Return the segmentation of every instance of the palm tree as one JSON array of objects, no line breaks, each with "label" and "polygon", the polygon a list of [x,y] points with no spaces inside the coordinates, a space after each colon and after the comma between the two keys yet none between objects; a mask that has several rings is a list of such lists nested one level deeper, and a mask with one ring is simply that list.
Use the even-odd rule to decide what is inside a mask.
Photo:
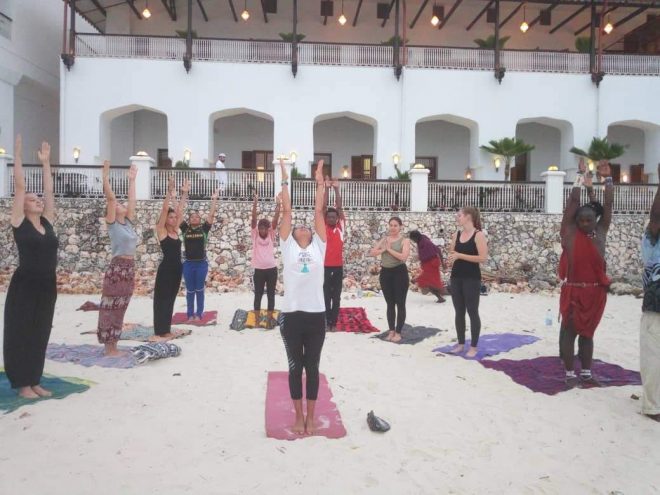
[{"label": "palm tree", "polygon": [[627,146],[616,143],[609,143],[607,138],[601,138],[594,137],[587,151],[581,149],[576,147],[571,148],[571,152],[575,154],[589,159],[595,162],[602,160],[610,161],[611,160],[620,157],[624,153]]},{"label": "palm tree", "polygon": [[[495,49],[495,35],[491,35],[484,39],[474,39],[474,41],[480,48],[485,49]],[[499,49],[503,49],[505,44],[510,38],[510,36],[504,36],[499,38]]]},{"label": "palm tree", "polygon": [[481,149],[494,155],[503,156],[505,163],[505,181],[509,180],[511,161],[513,157],[526,153],[534,149],[535,145],[529,145],[520,139],[512,138],[501,138],[503,139],[489,141],[489,146],[484,145],[480,146]]}]

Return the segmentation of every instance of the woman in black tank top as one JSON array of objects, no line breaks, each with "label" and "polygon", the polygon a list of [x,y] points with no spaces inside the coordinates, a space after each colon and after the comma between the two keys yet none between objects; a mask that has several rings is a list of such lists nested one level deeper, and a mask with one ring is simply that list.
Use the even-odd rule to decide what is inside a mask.
[{"label": "woman in black tank top", "polygon": [[[163,258],[158,268],[155,285],[153,303],[155,341],[166,341],[177,337],[176,333],[171,333],[171,322],[174,304],[181,284],[182,272],[181,247],[182,243],[179,237],[179,226],[181,222],[181,203],[176,203],[176,194],[174,178],[170,176],[167,195],[163,202],[159,220],[155,228],[160,245],[163,252]],[[175,209],[169,207],[171,201],[175,203]]]},{"label": "woman in black tank top", "polygon": [[19,264],[11,279],[5,302],[4,321],[4,340],[3,344],[5,373],[13,389],[17,389],[19,396],[28,399],[52,396],[51,392],[41,387],[40,382],[43,372],[46,351],[51,331],[57,294],[56,285],[56,275],[58,240],[52,225],[55,214],[54,189],[50,165],[50,146],[44,142],[38,154],[43,167],[43,198],[27,192],[22,164],[22,142],[20,134],[16,139],[14,173],[15,192],[11,215],[11,224],[19,256]]},{"label": "woman in black tank top", "polygon": [[470,348],[465,356],[470,357],[476,356],[481,324],[478,310],[481,284],[481,278],[480,263],[486,262],[488,255],[488,248],[485,236],[481,231],[480,215],[478,209],[471,207],[465,207],[457,213],[457,223],[460,228],[454,236],[450,249],[449,260],[452,264],[451,279],[451,290],[452,300],[455,310],[455,322],[458,340],[458,344],[451,352],[456,353],[462,353],[465,348],[465,339],[466,325],[465,316],[466,310],[470,318],[471,336]]}]

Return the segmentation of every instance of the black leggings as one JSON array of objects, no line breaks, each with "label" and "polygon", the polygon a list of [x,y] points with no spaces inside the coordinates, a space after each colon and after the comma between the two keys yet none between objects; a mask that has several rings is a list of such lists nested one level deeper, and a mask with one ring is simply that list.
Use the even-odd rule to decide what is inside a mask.
[{"label": "black leggings", "polygon": [[182,263],[161,262],[158,268],[155,284],[153,302],[153,311],[154,333],[157,335],[164,335],[170,333],[171,329],[171,323],[175,301],[180,288],[182,276]]},{"label": "black leggings", "polygon": [[451,278],[451,294],[452,300],[455,310],[455,324],[459,344],[465,344],[466,323],[465,316],[466,309],[470,319],[471,341],[471,347],[477,347],[481,327],[481,323],[478,310],[480,297],[481,283],[481,279],[461,278]]},{"label": "black leggings", "polygon": [[382,267],[379,278],[381,287],[387,306],[387,317],[389,330],[394,330],[400,334],[406,319],[406,301],[409,284],[409,277],[407,268],[405,263],[392,268]]},{"label": "black leggings", "polygon": [[275,267],[268,269],[255,269],[253,278],[255,295],[254,298],[254,310],[258,312],[261,308],[261,302],[264,292],[264,286],[266,287],[267,297],[267,307],[268,311],[273,311],[275,308],[275,293],[278,275],[277,268]]},{"label": "black leggings", "polygon": [[339,266],[340,267],[325,267],[324,279],[324,283],[323,287],[326,311],[326,318],[328,325],[332,326],[336,325],[339,311],[343,279],[343,267]]},{"label": "black leggings", "polygon": [[298,311],[289,313],[283,313],[280,330],[287,354],[289,369],[289,388],[292,401],[302,399],[302,375],[304,367],[306,375],[306,400],[316,400],[318,395],[319,381],[319,364],[325,336],[325,313],[311,313]]}]

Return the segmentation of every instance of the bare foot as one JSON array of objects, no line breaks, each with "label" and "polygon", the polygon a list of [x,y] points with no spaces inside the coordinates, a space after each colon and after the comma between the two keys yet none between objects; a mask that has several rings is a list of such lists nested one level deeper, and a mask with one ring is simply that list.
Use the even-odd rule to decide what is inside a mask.
[{"label": "bare foot", "polygon": [[22,398],[29,399],[38,399],[40,396],[30,387],[21,387],[18,391],[18,396]]},{"label": "bare foot", "polygon": [[389,330],[388,334],[385,338],[385,340],[390,341],[392,341],[392,339],[396,333],[394,330]]},{"label": "bare foot", "polygon": [[156,335],[150,336],[148,340],[150,342],[165,342],[174,338],[176,338],[170,333],[166,333],[168,334]]},{"label": "bare foot", "polygon": [[660,414],[645,414],[647,417],[655,421],[660,422]]},{"label": "bare foot", "polygon": [[472,358],[476,356],[478,351],[479,350],[475,347],[470,347],[466,355],[467,358]]},{"label": "bare foot", "polygon": [[104,353],[105,356],[110,357],[118,357],[122,356],[126,354],[126,352],[121,350],[117,349],[116,344],[114,345],[106,345]]},{"label": "bare foot", "polygon": [[390,342],[395,343],[397,343],[401,341],[402,339],[401,334],[395,332],[394,336],[390,339]]},{"label": "bare foot", "polygon": [[313,435],[317,432],[318,427],[317,423],[314,420],[314,418],[307,417],[305,421],[305,433],[308,435]]},{"label": "bare foot", "polygon": [[48,390],[44,388],[41,385],[31,386],[32,389],[38,396],[43,397],[50,397],[54,394]]},{"label": "bare foot", "polygon": [[457,344],[454,348],[449,351],[452,354],[459,354],[463,352],[465,347],[464,344]]},{"label": "bare foot", "polygon": [[305,433],[305,421],[303,416],[299,416],[301,417],[297,417],[295,422],[293,426],[292,427],[292,431],[297,434],[301,435]]}]

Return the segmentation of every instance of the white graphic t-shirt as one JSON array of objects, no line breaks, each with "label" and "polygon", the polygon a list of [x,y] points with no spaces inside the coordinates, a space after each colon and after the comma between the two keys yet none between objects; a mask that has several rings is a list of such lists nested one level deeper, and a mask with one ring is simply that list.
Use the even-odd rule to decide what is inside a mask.
[{"label": "white graphic t-shirt", "polygon": [[323,290],[324,276],[324,264],[326,245],[317,235],[313,235],[311,244],[304,249],[300,247],[291,233],[286,240],[280,242],[283,265],[284,299],[282,311],[287,312],[301,311],[314,313],[325,312],[325,306]]}]

